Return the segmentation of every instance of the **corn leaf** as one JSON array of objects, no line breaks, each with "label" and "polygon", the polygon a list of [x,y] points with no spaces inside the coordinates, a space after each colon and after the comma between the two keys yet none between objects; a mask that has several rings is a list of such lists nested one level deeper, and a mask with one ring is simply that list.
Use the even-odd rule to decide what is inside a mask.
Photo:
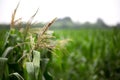
[{"label": "corn leaf", "polygon": [[6,49],[2,55],[2,57],[7,57],[10,52],[11,51],[15,48],[13,47],[10,47],[6,48]]},{"label": "corn leaf", "polygon": [[27,77],[28,80],[35,80],[35,69],[33,63],[34,62],[26,62],[26,65]]},{"label": "corn leaf", "polygon": [[16,72],[15,73],[11,73],[9,76],[11,77],[14,76],[19,80],[24,80],[22,76]]},{"label": "corn leaf", "polygon": [[34,50],[33,53],[33,62],[35,70],[35,74],[36,80],[38,80],[39,70],[40,72],[39,68],[40,70],[40,52]]},{"label": "corn leaf", "polygon": [[9,32],[5,32],[8,30],[2,30],[4,31],[0,31],[0,36],[1,34],[0,41],[0,52],[2,52],[4,50],[5,46],[7,43],[9,35]]},{"label": "corn leaf", "polygon": [[[8,75],[7,63],[8,59],[6,58],[2,58],[1,56],[0,61],[0,80],[7,79]],[[4,78],[3,76],[4,74]]]}]

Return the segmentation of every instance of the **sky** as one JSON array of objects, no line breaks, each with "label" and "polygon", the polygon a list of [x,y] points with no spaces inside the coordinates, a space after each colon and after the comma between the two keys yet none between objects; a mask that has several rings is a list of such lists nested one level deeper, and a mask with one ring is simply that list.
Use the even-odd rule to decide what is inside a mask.
[{"label": "sky", "polygon": [[106,24],[110,24],[111,25],[115,24],[119,22],[120,24],[120,0],[20,0],[0,0],[0,23],[9,23],[11,19],[11,16],[18,2],[20,1],[20,5],[17,12],[16,17],[16,19],[21,18],[22,18],[23,21],[28,21],[31,16],[35,13],[38,8],[39,8],[39,11],[34,19],[35,22],[46,22],[51,20],[56,17],[58,18],[71,17],[73,21],[79,22],[83,23],[87,21],[94,23],[99,18],[103,19],[103,20]]}]

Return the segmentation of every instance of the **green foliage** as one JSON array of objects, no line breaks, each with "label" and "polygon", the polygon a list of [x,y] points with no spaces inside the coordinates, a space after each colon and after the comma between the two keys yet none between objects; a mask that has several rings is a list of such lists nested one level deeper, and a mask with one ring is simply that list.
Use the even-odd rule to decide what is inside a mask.
[{"label": "green foliage", "polygon": [[[0,33],[2,35],[0,39],[0,51],[1,49],[0,56],[0,69],[2,72],[0,74],[0,80],[35,80],[52,80],[52,76],[48,70],[50,57],[51,53],[52,52],[48,50],[53,50],[53,49],[55,45],[54,45],[50,43],[54,41],[52,40],[53,36],[53,32],[47,31],[48,27],[53,23],[55,19],[53,21],[49,23],[44,27],[41,29],[37,29],[37,31],[34,30],[36,29],[25,28],[15,29],[13,24],[12,26],[13,27],[8,30],[1,30]],[[29,26],[28,25],[24,27],[28,27],[30,26],[31,22],[29,22]],[[46,51],[46,53],[45,53],[41,51]],[[45,56],[48,55],[50,56]]]},{"label": "green foliage", "polygon": [[7,45],[7,40],[9,36],[9,33],[7,29],[1,29],[0,34],[1,35],[0,40],[0,56],[1,56],[4,50],[6,43]]},{"label": "green foliage", "polygon": [[[64,39],[68,38],[72,40],[73,41],[68,42],[67,46],[64,48],[62,47],[63,49],[55,51],[58,55],[62,53],[65,53],[65,55],[57,57],[53,60],[54,65],[55,64],[51,70],[51,73],[54,74],[54,80],[118,80],[120,79],[119,75],[120,75],[119,69],[120,71],[120,63],[119,59],[120,51],[120,30],[115,28],[110,28],[112,29],[87,29],[69,30],[56,30],[55,35],[57,38],[58,39]],[[60,68],[59,68],[58,64],[62,63],[60,64],[62,64]],[[64,42],[60,43],[63,44],[64,44]],[[53,65],[52,63],[51,67]]]},{"label": "green foliage", "polygon": [[[45,26],[44,29],[29,29],[25,38],[24,33],[27,30],[22,28],[18,29],[13,28],[8,31],[1,30],[0,33],[2,35],[0,39],[1,43],[0,44],[1,53],[0,62],[0,70],[2,71],[0,74],[0,80],[24,80],[55,80],[104,80],[118,80],[120,79],[119,74],[120,76],[120,60],[119,62],[120,54],[120,42],[119,44],[120,38],[120,32],[119,28],[99,29],[88,29],[68,30],[56,30],[54,34],[57,40],[55,40],[53,36],[53,32],[49,31],[45,33],[41,30],[46,30]],[[39,33],[44,33],[42,36],[38,36],[42,34]]]},{"label": "green foliage", "polygon": [[[28,20],[27,24],[24,25],[24,29],[21,25],[22,24],[21,20],[22,18],[15,20],[16,13],[19,6],[20,2],[19,2],[12,15],[11,23],[9,27],[11,29],[0,30],[0,36],[1,34],[0,41],[0,69],[1,71],[0,76],[0,80],[36,80],[53,80],[52,76],[48,70],[47,68],[49,67],[49,61],[51,58],[51,51],[49,50],[53,50],[53,49],[55,45],[50,44],[54,41],[52,39],[54,34],[49,31],[50,32],[47,32],[48,28],[55,22],[56,18],[54,19],[49,23],[42,28],[41,29],[37,29],[37,31],[34,30],[36,29],[30,29],[33,19],[37,13],[38,12],[38,8],[37,10],[33,16]],[[42,51],[45,51],[50,53],[42,53]],[[50,56],[45,56],[46,54]],[[17,22],[17,27],[16,25]]]},{"label": "green foliage", "polygon": [[[16,73],[12,73],[8,76],[11,77],[12,79],[24,80],[22,76],[20,74]],[[13,78],[13,77],[14,77],[15,78]]]},{"label": "green foliage", "polygon": [[0,72],[1,70],[0,75],[0,80],[4,80],[2,79],[7,80],[8,78],[9,73],[8,70],[7,63],[8,59],[6,58],[4,58],[0,57]]},{"label": "green foliage", "polygon": [[[53,37],[53,31],[47,31],[48,29],[51,25],[56,19],[56,18],[46,25],[41,29],[30,29],[32,21],[38,11],[38,9],[35,13],[26,24],[21,23],[21,18],[15,20],[15,15],[17,11],[19,4],[18,2],[18,4],[12,15],[11,23],[10,25],[10,29],[3,29],[3,24],[2,26],[2,30],[0,30],[0,36],[1,34],[0,41],[0,80],[120,80],[120,48],[120,30],[116,28],[106,28],[105,27],[107,27],[109,27],[100,19],[99,18],[96,24],[91,24],[88,22],[84,24],[74,23],[72,21],[69,17],[67,17],[62,20],[58,20],[56,24],[52,26],[55,26],[65,28],[69,28],[69,30],[56,30],[56,31]],[[103,30],[102,28],[88,29],[83,28],[79,29],[79,26],[88,28],[89,27],[104,27]],[[38,25],[36,26],[43,25],[44,24],[37,24]],[[54,36],[56,36],[57,40],[55,40]],[[15,24],[19,22],[20,22],[18,25]]]},{"label": "green foliage", "polygon": [[[33,51],[33,61],[31,62],[26,62],[25,72],[26,70],[27,72],[26,71],[27,76],[26,80],[34,80],[32,79],[37,80],[41,79],[42,80],[42,78],[37,77],[39,76],[39,72],[41,72],[40,69],[40,52],[36,51]],[[41,75],[40,74],[40,76],[41,76]]]}]

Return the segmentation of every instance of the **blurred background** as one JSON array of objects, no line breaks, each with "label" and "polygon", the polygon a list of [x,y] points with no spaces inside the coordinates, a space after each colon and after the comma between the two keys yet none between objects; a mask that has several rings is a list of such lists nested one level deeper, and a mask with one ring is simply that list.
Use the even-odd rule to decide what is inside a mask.
[{"label": "blurred background", "polygon": [[[21,18],[23,22],[21,22],[22,25],[26,25],[26,23],[29,19],[36,11],[39,7],[39,10],[33,21],[33,25],[30,27],[35,28],[41,28],[45,25],[44,24],[48,22],[54,18],[57,17],[57,19],[55,23],[49,29],[54,31],[54,35],[56,38],[56,40],[61,40],[61,41],[58,46],[60,50],[57,50],[53,51],[59,56],[54,56],[53,61],[51,62],[49,70],[52,75],[54,80],[120,80],[120,0],[21,0],[16,15],[16,19]],[[5,28],[9,28],[11,19],[11,16],[19,0],[0,0],[0,29]]]},{"label": "blurred background", "polygon": [[1,17],[0,22],[3,23],[9,23],[11,19],[11,15],[18,2],[20,1],[20,5],[16,15],[16,18],[21,17],[23,18],[23,21],[27,21],[35,11],[39,8],[39,12],[37,14],[35,18],[35,21],[45,22],[50,20],[55,17],[59,18],[70,17],[71,17],[73,21],[78,22],[79,22],[83,23],[87,21],[92,23],[96,22],[97,19],[100,18],[107,24],[115,24],[119,22],[120,22],[120,11],[119,9],[120,5],[120,1],[118,0],[69,0],[50,0],[52,1],[44,0],[10,0],[12,1],[6,0],[1,0],[0,3],[0,13],[1,11],[0,19]]}]

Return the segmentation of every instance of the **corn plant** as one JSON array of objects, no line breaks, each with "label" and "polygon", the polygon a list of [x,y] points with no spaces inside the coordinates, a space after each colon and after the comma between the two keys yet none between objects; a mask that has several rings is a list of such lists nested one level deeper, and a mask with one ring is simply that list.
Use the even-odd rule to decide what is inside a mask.
[{"label": "corn plant", "polygon": [[[38,11],[38,8],[34,15],[30,18],[25,26],[20,25],[21,23],[22,18],[15,20],[15,16],[19,5],[19,2],[12,15],[11,23],[10,28],[10,29],[4,33],[0,33],[3,34],[4,34],[0,39],[0,70],[3,72],[0,72],[0,80],[52,80],[53,78],[51,74],[48,70],[49,65],[51,57],[51,50],[53,50],[55,45],[56,44],[52,44],[53,40],[51,39],[54,38],[51,31],[47,31],[50,26],[55,22],[56,18],[54,19],[46,25],[41,29],[36,29],[38,30],[32,29],[30,28],[32,23],[33,18],[34,18]],[[17,26],[20,27],[25,27],[23,28],[18,28],[16,29],[16,24],[18,24]]]}]

